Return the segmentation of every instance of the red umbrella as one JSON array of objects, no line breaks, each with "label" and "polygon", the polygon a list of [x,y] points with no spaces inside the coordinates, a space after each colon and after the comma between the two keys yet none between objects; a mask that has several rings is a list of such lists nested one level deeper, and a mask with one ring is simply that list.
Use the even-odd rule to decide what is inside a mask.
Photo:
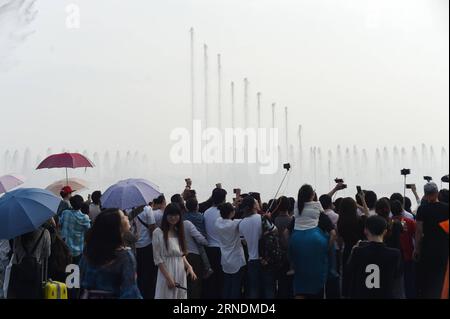
[{"label": "red umbrella", "polygon": [[94,164],[86,157],[81,154],[77,153],[61,153],[59,154],[55,154],[51,155],[46,158],[40,163],[36,169],[51,168],[66,168],[66,181],[68,181],[68,177],[67,168],[94,167]]}]

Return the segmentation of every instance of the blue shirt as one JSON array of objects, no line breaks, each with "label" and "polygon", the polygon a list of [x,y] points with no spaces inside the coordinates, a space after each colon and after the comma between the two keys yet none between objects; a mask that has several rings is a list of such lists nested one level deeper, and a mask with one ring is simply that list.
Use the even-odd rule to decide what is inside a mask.
[{"label": "blue shirt", "polygon": [[187,213],[183,214],[183,219],[186,220],[190,221],[205,238],[206,236],[206,231],[205,226],[204,217],[202,213],[194,212],[185,212]]},{"label": "blue shirt", "polygon": [[60,223],[61,227],[61,233],[62,237],[65,241],[68,246],[72,256],[76,257],[82,254],[83,250],[84,240],[85,236],[85,232],[90,228],[90,220],[88,216],[84,214],[79,210],[64,210],[61,215]]},{"label": "blue shirt", "polygon": [[136,278],[136,261],[134,256],[130,249],[125,249],[116,252],[116,258],[109,264],[100,266],[96,266],[89,263],[85,256],[82,257],[80,263],[80,274],[81,276],[80,285],[82,289],[107,291],[112,293],[114,297],[122,299],[143,299],[137,285]]}]

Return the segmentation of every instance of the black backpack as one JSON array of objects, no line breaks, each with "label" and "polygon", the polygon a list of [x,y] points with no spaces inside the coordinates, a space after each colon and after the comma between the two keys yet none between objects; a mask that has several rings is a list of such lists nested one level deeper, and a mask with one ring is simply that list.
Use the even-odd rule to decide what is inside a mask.
[{"label": "black backpack", "polygon": [[43,296],[43,264],[35,257],[33,255],[44,235],[45,230],[42,230],[40,235],[33,247],[31,251],[28,251],[22,241],[21,242],[23,248],[26,254],[22,259],[20,263],[12,264],[9,284],[8,289],[8,299],[41,299]]},{"label": "black backpack", "polygon": [[287,260],[287,253],[280,244],[280,238],[276,226],[266,216],[262,216],[262,236],[259,243],[259,247],[260,255],[263,261],[262,264],[264,268],[274,271],[278,270],[284,266]]}]

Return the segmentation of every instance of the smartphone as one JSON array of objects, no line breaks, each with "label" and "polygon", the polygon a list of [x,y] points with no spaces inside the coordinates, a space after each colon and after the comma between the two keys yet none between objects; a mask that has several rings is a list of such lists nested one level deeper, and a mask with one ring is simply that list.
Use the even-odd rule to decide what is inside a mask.
[{"label": "smartphone", "polygon": [[406,184],[406,188],[408,189],[412,189],[412,187],[416,184]]},{"label": "smartphone", "polygon": [[363,191],[362,190],[361,186],[356,186],[357,192],[357,194],[359,194]]},{"label": "smartphone", "polygon": [[335,179],[335,183],[338,183],[336,184],[340,183],[344,183],[344,180],[339,178],[337,178]]}]

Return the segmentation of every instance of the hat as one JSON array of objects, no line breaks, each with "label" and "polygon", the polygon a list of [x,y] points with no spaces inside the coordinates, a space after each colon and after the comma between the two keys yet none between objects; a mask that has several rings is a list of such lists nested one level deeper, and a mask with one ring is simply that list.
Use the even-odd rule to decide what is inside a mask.
[{"label": "hat", "polygon": [[61,190],[61,192],[66,194],[70,194],[75,191],[69,186],[64,186]]},{"label": "hat", "polygon": [[424,185],[424,191],[425,195],[434,194],[435,194],[439,192],[438,187],[434,182],[430,182]]}]

